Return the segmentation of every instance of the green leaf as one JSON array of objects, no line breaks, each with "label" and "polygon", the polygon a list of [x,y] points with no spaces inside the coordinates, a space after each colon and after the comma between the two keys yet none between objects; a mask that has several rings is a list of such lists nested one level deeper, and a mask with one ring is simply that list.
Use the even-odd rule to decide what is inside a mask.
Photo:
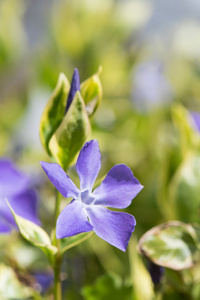
[{"label": "green leaf", "polygon": [[102,96],[103,94],[101,82],[99,78],[99,74],[101,71],[101,67],[100,67],[98,72],[91,77],[89,78],[81,84],[80,89],[81,95],[85,103],[87,112],[89,117],[93,115],[98,107],[102,99]]},{"label": "green leaf", "polygon": [[7,201],[8,206],[9,206],[11,211],[18,226],[19,230],[23,237],[35,246],[38,247],[43,250],[49,259],[51,260],[53,255],[57,252],[57,248],[51,244],[51,242],[50,238],[46,232],[39,226],[26,219],[23,218],[15,213],[12,208]]},{"label": "green leaf", "polygon": [[[200,263],[196,263],[189,269],[181,272],[170,269],[166,269],[165,272],[165,277],[167,282],[169,282],[170,286],[180,294],[178,295],[185,295],[186,299],[199,300],[200,275],[199,268],[200,270]],[[178,297],[173,299],[179,299],[179,298]],[[170,296],[168,299],[171,300]],[[182,300],[184,298],[180,298]]]},{"label": "green leaf", "polygon": [[173,221],[154,227],[143,235],[139,242],[138,247],[139,252],[158,265],[176,270],[182,270],[191,267],[194,263],[198,252],[198,248],[196,244],[196,234],[194,229],[191,225],[176,221]]},{"label": "green leaf", "polygon": [[200,224],[192,224],[192,226],[195,232],[196,236],[196,242],[199,249],[200,251]]},{"label": "green leaf", "polygon": [[[136,250],[137,244],[136,236],[134,235],[133,235],[129,242],[128,250],[129,258],[129,264],[131,279],[132,286],[134,287],[134,296],[136,297],[132,298],[136,300],[145,299],[153,299],[155,298],[153,286],[151,277],[149,272],[144,264],[142,257],[138,254]],[[145,290],[144,288],[145,285]]]},{"label": "green leaf", "polygon": [[84,144],[91,132],[91,127],[89,119],[86,111],[84,102],[79,92],[77,92],[62,122],[57,130],[50,140],[49,147],[53,157],[58,162],[56,163],[60,164],[65,170],[73,160]]},{"label": "green leaf", "polygon": [[91,232],[82,233],[74,236],[73,236],[65,238],[64,237],[61,241],[61,254],[62,254],[66,251],[75,246],[86,240],[92,235],[93,235],[93,231]]},{"label": "green leaf", "polygon": [[112,273],[110,274],[106,274],[106,275],[99,278],[97,280],[94,285],[90,286],[87,286],[83,288],[83,293],[84,299],[89,300],[108,300],[112,299],[119,300],[131,300],[133,299],[132,292],[132,286],[123,284],[121,277],[116,274]]},{"label": "green leaf", "polygon": [[192,126],[193,121],[188,110],[183,107],[182,105],[178,104],[177,106],[177,104],[173,106],[172,111],[172,115],[174,122],[176,125],[180,133],[181,145],[182,150],[183,154],[189,149],[191,148],[195,148],[200,149],[200,136],[194,128],[193,124]]},{"label": "green leaf", "polygon": [[200,153],[191,151],[187,153],[185,157],[183,162],[177,170],[172,179],[169,186],[169,205],[173,206],[173,210],[175,213],[175,218],[185,222],[193,223],[194,222],[198,222],[199,218],[200,196]]},{"label": "green leaf", "polygon": [[20,282],[17,277],[17,276],[13,270],[9,267],[3,264],[0,264],[0,299],[2,300],[21,299],[26,299],[32,296],[33,292],[31,288],[27,287]]},{"label": "green leaf", "polygon": [[57,129],[61,123],[65,115],[65,111],[67,99],[68,94],[70,89],[70,85],[66,77],[62,72],[59,77],[57,85],[50,98],[43,112],[40,123],[40,129],[39,129],[41,141],[44,147],[47,151],[50,156],[51,154],[49,148],[49,142],[52,136]]}]

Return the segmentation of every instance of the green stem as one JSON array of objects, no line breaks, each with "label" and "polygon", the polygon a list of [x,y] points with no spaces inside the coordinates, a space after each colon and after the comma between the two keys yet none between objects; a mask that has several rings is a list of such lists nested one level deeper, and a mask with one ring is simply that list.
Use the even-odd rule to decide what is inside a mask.
[{"label": "green stem", "polygon": [[60,273],[62,261],[62,259],[60,255],[59,250],[55,257],[54,268],[54,300],[62,300],[61,281],[60,280]]},{"label": "green stem", "polygon": [[62,262],[62,258],[64,253],[71,248],[81,243],[90,237],[93,233],[93,232],[88,233],[87,235],[83,237],[79,240],[72,243],[66,246],[62,249],[61,248],[61,241],[58,239],[56,239],[56,222],[58,217],[60,213],[60,207],[61,199],[62,195],[57,191],[56,197],[55,212],[55,227],[53,239],[53,245],[57,247],[57,252],[54,257],[53,261],[54,279],[54,300],[62,300],[62,292],[61,287],[60,274]]},{"label": "green stem", "polygon": [[62,196],[56,189],[56,196],[55,211],[55,225],[54,223],[55,227],[56,229],[56,225],[57,219],[60,213],[60,205]]},{"label": "green stem", "polygon": [[60,245],[60,240],[58,239],[56,239],[56,222],[60,212],[61,194],[57,191],[55,192],[57,193],[56,195],[55,214],[55,222],[54,239],[53,243],[57,248],[58,250],[55,256],[54,261],[53,270],[54,268],[54,300],[62,300],[62,294],[61,287],[60,274],[62,262],[62,259]]}]

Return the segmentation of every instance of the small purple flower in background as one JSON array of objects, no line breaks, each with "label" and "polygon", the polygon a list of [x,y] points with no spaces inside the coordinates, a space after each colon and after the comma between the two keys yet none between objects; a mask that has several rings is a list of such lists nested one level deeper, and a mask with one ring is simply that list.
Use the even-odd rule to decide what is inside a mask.
[{"label": "small purple flower in background", "polygon": [[0,233],[9,233],[12,229],[17,227],[11,212],[7,204],[5,199],[7,199],[11,206],[17,214],[39,225],[39,221],[37,217],[37,203],[38,201],[37,196],[34,190],[30,188],[30,181],[28,177],[24,174],[17,170],[17,169],[10,160],[6,159],[1,159],[0,162]]},{"label": "small purple flower in background", "polygon": [[78,189],[61,167],[55,163],[40,162],[49,179],[59,192],[66,198],[71,197],[74,199],[62,211],[57,220],[56,235],[58,239],[75,235],[84,232],[94,231],[98,236],[114,246],[125,252],[130,238],[136,224],[135,218],[130,214],[122,212],[110,211],[105,207],[122,208],[127,208],[131,203],[133,198],[140,192],[143,187],[137,179],[133,175],[132,171],[125,164],[120,164],[113,167],[99,186],[92,192],[93,185],[99,172],[101,165],[101,157],[97,140],[93,140],[86,143],[80,152],[76,165],[76,169],[80,179],[80,189]]},{"label": "small purple flower in background", "polygon": [[50,272],[39,272],[34,274],[33,273],[34,279],[35,277],[37,283],[34,288],[36,289],[43,294],[50,288],[53,282],[54,277],[52,273]]},{"label": "small purple flower in background", "polygon": [[165,271],[165,268],[156,264],[152,263],[154,262],[149,261],[148,269],[153,283],[155,284],[153,285],[157,285],[160,284],[161,281]]},{"label": "small purple flower in background", "polygon": [[150,61],[137,64],[134,68],[132,86],[132,98],[134,105],[139,111],[144,112],[150,111],[155,108],[159,106],[164,106],[170,102],[172,98],[172,88],[166,77],[164,73],[164,68],[163,64],[159,61]]},{"label": "small purple flower in background", "polygon": [[193,122],[192,126],[199,132],[200,132],[200,113],[192,111],[191,110],[190,114],[192,118],[192,124]]}]

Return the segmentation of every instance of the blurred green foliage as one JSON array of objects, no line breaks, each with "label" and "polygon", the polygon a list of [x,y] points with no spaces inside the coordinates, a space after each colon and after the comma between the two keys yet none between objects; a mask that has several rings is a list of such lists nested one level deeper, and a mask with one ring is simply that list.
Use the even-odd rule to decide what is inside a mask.
[{"label": "blurred green foliage", "polygon": [[[19,0],[0,0],[0,154],[14,159],[20,165],[38,177],[42,176],[38,161],[49,159],[37,140],[39,124],[35,125],[34,121],[41,116],[46,103],[56,84],[59,73],[63,72],[70,78],[75,66],[80,70],[81,82],[96,72],[99,64],[104,68],[100,76],[103,88],[104,98],[91,122],[92,130],[92,137],[98,139],[102,155],[102,168],[98,179],[103,177],[114,164],[125,163],[133,170],[134,174],[145,187],[126,211],[134,215],[137,221],[136,231],[132,234],[138,240],[146,231],[159,224],[174,220],[191,223],[199,223],[200,187],[200,153],[199,149],[200,133],[191,125],[189,110],[200,111],[200,63],[196,55],[188,55],[178,42],[178,30],[175,34],[176,49],[172,37],[169,43],[170,52],[158,46],[157,51],[152,51],[152,45],[155,41],[140,42],[143,30],[151,14],[150,4],[146,1],[82,0],[48,2],[42,16],[43,36],[38,35],[38,44],[34,45],[29,36],[31,24],[25,22],[28,12],[31,8],[31,1]],[[178,271],[167,269],[160,288],[155,290],[146,266],[147,262],[136,253],[136,240],[131,240],[127,254],[122,253],[93,235],[90,239],[66,254],[63,266],[63,289],[65,297],[70,300],[85,299],[107,299],[112,295],[126,299],[142,300],[161,299],[199,299],[199,263],[186,270]],[[163,106],[161,97],[159,105],[147,111],[138,110],[131,92],[134,81],[133,74],[136,66],[145,61],[156,60],[161,60],[165,68],[164,74],[168,79],[173,90],[171,102]],[[46,269],[48,265],[41,252],[32,258],[32,250],[28,252],[30,245],[13,233],[12,242],[4,237],[0,237],[1,250],[0,257],[1,262],[0,277],[9,273],[13,286],[26,295],[31,295],[30,290],[20,286],[20,278],[16,279],[17,270],[26,270],[26,277],[35,269]],[[49,183],[39,184],[41,206],[40,213],[44,228],[49,232],[53,223],[54,193]],[[32,264],[26,265],[20,255],[24,250]],[[73,167],[69,171],[70,176],[78,185],[78,180]],[[24,130],[28,136],[36,136],[36,140],[26,141]],[[31,115],[28,107],[34,103],[36,110]],[[66,206],[67,200],[62,199],[62,206]],[[45,298],[50,299],[51,289]],[[38,295],[33,295],[34,299],[40,299]],[[15,266],[12,271],[8,265]],[[13,299],[9,294],[6,299]],[[37,23],[37,13],[35,19]]]}]

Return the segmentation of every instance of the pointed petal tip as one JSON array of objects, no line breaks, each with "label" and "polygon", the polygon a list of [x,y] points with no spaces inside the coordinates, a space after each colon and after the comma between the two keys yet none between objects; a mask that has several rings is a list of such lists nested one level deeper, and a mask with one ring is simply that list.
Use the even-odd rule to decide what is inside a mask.
[{"label": "pointed petal tip", "polygon": [[80,77],[79,72],[77,68],[75,68],[74,71],[72,78],[72,85],[75,85],[78,91],[79,89],[80,91]]},{"label": "pointed petal tip", "polygon": [[77,91],[80,91],[80,78],[79,73],[77,68],[75,68],[74,71],[71,82],[71,87],[68,95],[66,108],[65,112],[66,114],[74,98]]},{"label": "pointed petal tip", "polygon": [[39,162],[42,167],[46,165],[50,164],[50,163],[43,161],[39,161]]},{"label": "pointed petal tip", "polygon": [[39,161],[40,164],[44,171],[46,172],[46,168],[50,165],[52,164],[44,161]]},{"label": "pointed petal tip", "polygon": [[56,239],[60,239],[64,238],[61,234],[56,231]]},{"label": "pointed petal tip", "polygon": [[145,187],[141,184],[139,184],[139,192]]},{"label": "pointed petal tip", "polygon": [[99,147],[99,143],[98,143],[97,139],[93,139],[93,140],[88,141],[84,144],[83,148],[84,148],[90,145],[95,144]]},{"label": "pointed petal tip", "polygon": [[[75,68],[74,71],[72,79],[72,86],[73,84],[77,92],[78,91],[80,90],[80,77],[79,72],[77,68]],[[74,93],[75,95],[75,90]]]},{"label": "pointed petal tip", "polygon": [[79,74],[78,68],[74,68],[74,74],[75,72],[78,76]]},{"label": "pointed petal tip", "polygon": [[55,163],[40,162],[41,165],[44,171],[51,182],[55,187],[62,195],[63,197],[67,198],[69,197],[76,198],[79,193],[79,190],[66,173],[59,164]]},{"label": "pointed petal tip", "polygon": [[87,208],[88,215],[91,223],[93,225],[94,231],[98,236],[107,242],[119,249],[125,252],[127,247],[133,231],[134,231],[136,222],[134,217],[127,213],[121,212],[111,211],[104,207],[100,206],[95,206]]},{"label": "pointed petal tip", "polygon": [[126,252],[129,242],[133,232],[135,231],[136,222],[134,217],[133,216],[135,223],[135,224],[131,232],[130,233],[128,238],[127,239],[126,244],[122,245],[120,245],[122,246],[117,248],[124,252]]},{"label": "pointed petal tip", "polygon": [[95,204],[97,205],[101,205],[109,207],[121,208],[125,208],[129,206],[132,202],[132,201],[142,189],[143,187],[138,180],[133,174],[131,170],[127,165],[123,164],[117,164],[109,171],[104,179],[100,185],[95,189],[93,193],[96,197]]},{"label": "pointed petal tip", "polygon": [[101,156],[99,148],[98,141],[96,140],[91,140],[87,142],[86,142],[82,148],[79,154],[76,165],[76,169],[80,179],[80,185],[82,190],[89,189],[87,190],[92,190],[93,186],[94,183],[98,175],[101,165]]}]

